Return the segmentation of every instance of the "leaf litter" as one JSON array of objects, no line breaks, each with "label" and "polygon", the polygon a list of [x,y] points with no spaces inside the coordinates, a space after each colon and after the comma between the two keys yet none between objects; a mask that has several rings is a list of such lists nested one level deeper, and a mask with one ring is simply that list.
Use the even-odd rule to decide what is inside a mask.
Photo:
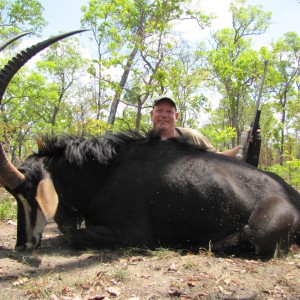
[{"label": "leaf litter", "polygon": [[128,300],[185,299],[229,300],[276,299],[300,299],[300,253],[298,248],[294,247],[289,255],[285,257],[263,261],[259,259],[251,259],[235,257],[215,257],[211,252],[200,249],[198,253],[184,253],[167,249],[159,249],[155,251],[148,251],[137,249],[125,249],[93,251],[74,251],[67,247],[64,239],[53,222],[46,227],[42,243],[42,247],[31,253],[19,253],[14,251],[14,247],[16,235],[16,224],[1,223],[0,252],[0,284],[1,292],[0,299],[17,299],[86,300],[97,300],[124,299]]}]

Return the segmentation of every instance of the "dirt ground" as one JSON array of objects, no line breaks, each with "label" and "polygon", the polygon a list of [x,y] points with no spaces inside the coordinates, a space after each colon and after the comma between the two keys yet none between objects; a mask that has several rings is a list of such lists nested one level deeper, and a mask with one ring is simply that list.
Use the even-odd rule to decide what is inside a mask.
[{"label": "dirt ground", "polygon": [[257,259],[251,259],[232,257],[218,257],[201,249],[198,253],[184,253],[160,248],[156,251],[144,251],[136,249],[128,249],[93,251],[75,251],[68,248],[54,223],[47,225],[40,248],[32,253],[19,253],[14,250],[16,239],[16,224],[10,221],[0,223],[0,299],[50,299],[55,300],[62,299],[66,300],[127,299],[136,300],[141,299],[225,299],[229,300],[238,299],[242,300],[261,299],[300,299],[300,252],[297,248],[286,257],[264,261]]}]

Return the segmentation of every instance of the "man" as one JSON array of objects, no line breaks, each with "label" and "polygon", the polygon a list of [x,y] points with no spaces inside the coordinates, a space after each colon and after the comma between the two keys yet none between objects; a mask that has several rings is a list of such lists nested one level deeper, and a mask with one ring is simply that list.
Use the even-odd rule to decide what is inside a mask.
[{"label": "man", "polygon": [[176,104],[172,98],[166,95],[162,95],[155,100],[153,104],[153,108],[150,114],[154,129],[156,130],[160,130],[162,139],[174,137],[182,135],[187,137],[194,143],[203,147],[209,151],[220,153],[228,156],[235,157],[238,153],[240,149],[240,145],[230,149],[222,152],[218,152],[208,139],[199,132],[193,129],[187,128],[176,127],[176,122],[178,118],[178,114]]}]

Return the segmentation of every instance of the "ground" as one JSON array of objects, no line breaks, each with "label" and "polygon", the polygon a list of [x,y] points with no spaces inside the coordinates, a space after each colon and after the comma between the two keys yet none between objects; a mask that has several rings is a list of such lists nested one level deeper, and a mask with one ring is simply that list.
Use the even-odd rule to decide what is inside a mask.
[{"label": "ground", "polygon": [[67,247],[64,239],[59,232],[55,223],[48,224],[44,233],[41,247],[33,252],[21,253],[15,251],[14,247],[16,240],[16,224],[12,221],[0,223],[0,299],[50,299],[55,300],[62,299],[66,300],[127,299],[135,300],[154,299],[242,299],[300,299],[300,251],[296,248],[288,255],[284,257],[265,260],[255,258],[219,257],[203,249],[196,253],[191,253],[161,249],[154,251],[149,251],[134,249],[127,249],[92,251],[74,251]]}]

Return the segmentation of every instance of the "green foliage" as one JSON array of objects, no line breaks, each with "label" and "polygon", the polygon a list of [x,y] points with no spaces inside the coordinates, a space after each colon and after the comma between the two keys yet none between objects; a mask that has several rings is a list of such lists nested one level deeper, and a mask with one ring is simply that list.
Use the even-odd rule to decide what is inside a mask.
[{"label": "green foliage", "polygon": [[223,151],[228,149],[231,148],[232,139],[236,137],[236,132],[235,128],[229,127],[218,128],[215,126],[211,125],[207,125],[202,128],[201,129],[201,133],[205,135],[215,147],[218,151]]},{"label": "green foliage", "polygon": [[[171,31],[174,26],[175,22],[181,19],[194,19],[202,26],[209,24],[210,17],[204,15],[196,4],[194,10],[190,9],[191,0],[181,1],[176,0],[168,1],[135,1],[129,0],[123,1],[111,0],[106,2],[94,0],[90,0],[89,5],[82,8],[84,15],[82,20],[82,24],[87,27],[92,27],[95,35],[95,40],[98,45],[99,80],[101,79],[109,82],[111,90],[114,95],[108,119],[108,123],[113,125],[117,116],[117,111],[119,104],[122,99],[126,95],[128,90],[134,90],[137,86],[141,87],[140,94],[136,96],[141,98],[140,103],[136,105],[137,114],[137,118],[135,122],[137,129],[139,126],[141,110],[145,108],[146,102],[150,95],[156,90],[160,89],[159,93],[170,85],[170,79],[168,59],[173,48],[174,39],[171,35]],[[112,67],[120,69],[120,76],[114,80],[107,74],[106,70],[112,69]],[[131,101],[125,104],[132,105]],[[102,97],[99,101],[103,101]]]},{"label": "green foliage", "polygon": [[[273,110],[278,113],[280,121],[280,128],[278,125],[278,132],[280,137],[279,142],[279,158],[281,166],[284,160],[284,150],[287,137],[286,132],[290,131],[292,124],[298,123],[299,119],[297,115],[299,99],[299,86],[300,50],[300,36],[299,38],[295,32],[288,32],[281,38],[272,44],[273,48],[271,53],[272,55],[270,62],[270,69],[267,78],[268,91],[270,91],[270,95],[273,99]],[[291,118],[291,123],[287,118]]]},{"label": "green foliage", "polygon": [[10,197],[6,196],[6,194],[4,194],[4,197],[1,193],[0,200],[0,221],[4,221],[12,219],[12,220],[16,220],[17,216],[17,212],[16,201]]},{"label": "green foliage", "polygon": [[268,28],[271,24],[271,19],[272,13],[263,11],[263,6],[260,4],[254,6],[250,5],[245,6],[247,0],[235,0],[230,4],[230,9],[233,15],[233,26],[236,33],[236,39],[243,36],[256,35],[263,34]]},{"label": "green foliage", "polygon": [[84,123],[80,122],[74,122],[68,132],[75,134],[81,134],[86,135],[99,136],[104,135],[105,131],[111,130],[111,126],[108,125],[107,122],[99,120],[93,119],[86,119]]},{"label": "green foliage", "polygon": [[[213,49],[208,51],[204,55],[207,60],[207,65],[213,79],[209,85],[215,85],[219,93],[224,96],[218,109],[223,111],[224,118],[223,122],[224,126],[236,128],[237,140],[244,125],[243,116],[247,115],[246,112],[249,107],[254,107],[254,99],[250,96],[253,92],[263,72],[264,65],[262,61],[266,55],[266,49],[260,52],[254,51],[251,47],[251,40],[249,36],[263,34],[270,24],[271,19],[271,14],[263,11],[260,5],[253,6],[245,5],[246,1],[242,0],[232,1],[230,8],[232,15],[232,20],[233,28],[225,28],[220,30],[213,34]],[[219,115],[223,114],[220,111]]]},{"label": "green foliage", "polygon": [[47,25],[47,23],[42,16],[43,8],[39,0],[0,0],[0,22],[1,34],[7,37],[12,33],[13,34],[17,33],[21,30],[22,31],[28,31],[32,32],[36,34],[40,33],[43,28]]},{"label": "green foliage", "polygon": [[277,174],[283,178],[292,186],[299,191],[300,191],[300,171],[299,173],[300,167],[300,159],[293,159],[295,160],[287,161],[284,165],[276,164],[275,164],[269,167],[268,170]]}]

